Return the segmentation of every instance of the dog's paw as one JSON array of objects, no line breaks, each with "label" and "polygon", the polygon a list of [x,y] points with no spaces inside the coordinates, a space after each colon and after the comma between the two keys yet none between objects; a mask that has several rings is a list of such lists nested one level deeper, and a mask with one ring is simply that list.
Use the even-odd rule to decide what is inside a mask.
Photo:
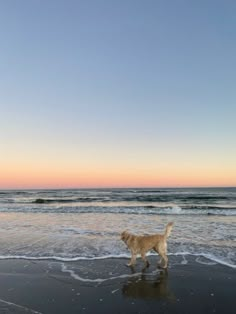
[{"label": "dog's paw", "polygon": [[133,267],[134,265],[130,263],[126,264],[124,264],[128,267]]},{"label": "dog's paw", "polygon": [[167,270],[167,266],[165,265],[163,266],[159,265],[156,267],[163,270]]}]

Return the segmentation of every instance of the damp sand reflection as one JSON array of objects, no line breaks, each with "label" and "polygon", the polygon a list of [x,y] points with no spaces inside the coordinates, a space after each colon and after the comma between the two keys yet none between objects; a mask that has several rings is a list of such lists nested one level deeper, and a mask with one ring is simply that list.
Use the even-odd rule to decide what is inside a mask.
[{"label": "damp sand reflection", "polygon": [[[157,299],[161,300],[166,299],[172,301],[176,300],[176,298],[172,291],[170,290],[168,282],[168,270],[159,270],[161,271],[154,274],[149,274],[145,268],[139,278],[129,278],[124,284],[122,290],[123,295],[128,298],[143,299]],[[130,271],[134,272],[134,268]]]}]

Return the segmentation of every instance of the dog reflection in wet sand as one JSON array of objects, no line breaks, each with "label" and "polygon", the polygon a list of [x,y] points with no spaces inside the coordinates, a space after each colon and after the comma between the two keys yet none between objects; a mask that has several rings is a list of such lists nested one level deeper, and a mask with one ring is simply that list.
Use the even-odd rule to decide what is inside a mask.
[{"label": "dog reflection in wet sand", "polygon": [[167,224],[164,234],[143,235],[141,236],[134,235],[124,230],[121,234],[121,238],[130,250],[132,255],[128,266],[134,266],[136,261],[137,254],[140,254],[144,262],[146,267],[148,267],[149,263],[146,257],[146,253],[152,249],[159,254],[161,258],[159,263],[163,268],[167,268],[168,263],[167,250],[167,239],[171,232],[173,225],[173,221]]},{"label": "dog reflection in wet sand", "polygon": [[169,288],[168,285],[168,273],[167,269],[159,271],[161,272],[155,276],[151,276],[148,274],[143,273],[140,278],[131,278],[123,285],[122,292],[125,297],[140,299],[157,299],[161,300],[166,299],[170,301],[176,300],[175,296]]}]

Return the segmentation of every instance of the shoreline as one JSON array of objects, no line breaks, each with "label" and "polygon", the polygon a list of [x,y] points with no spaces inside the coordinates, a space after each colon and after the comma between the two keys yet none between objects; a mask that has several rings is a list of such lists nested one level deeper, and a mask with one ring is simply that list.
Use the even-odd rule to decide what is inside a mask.
[{"label": "shoreline", "polygon": [[193,257],[188,256],[188,263],[175,256],[169,256],[170,262],[168,271],[161,270],[156,267],[156,258],[149,256],[151,267],[142,270],[143,264],[139,258],[136,267],[132,269],[125,266],[127,259],[85,260],[70,262],[63,262],[52,260],[12,260],[0,260],[0,313],[31,313],[56,314],[67,313],[71,314],[80,313],[160,313],[234,313],[236,274],[234,269],[219,264],[207,265],[197,263]]},{"label": "shoreline", "polygon": [[[58,262],[62,263],[67,262],[84,262],[108,260],[115,260],[119,261],[121,259],[130,259],[130,253],[127,254],[109,255],[89,257],[78,256],[76,257],[71,257],[49,256],[43,256],[39,257],[22,255],[0,255],[0,261],[11,260],[22,260],[39,262],[44,261]],[[207,253],[201,253],[179,252],[174,253],[168,253],[168,258],[182,258],[184,263],[187,257],[191,259],[200,259],[202,258],[206,260],[205,262],[198,262],[199,264],[208,265],[214,265],[216,264],[227,267],[227,268],[236,269],[236,265],[228,263],[218,258]],[[156,253],[152,253],[148,252],[146,256],[149,258],[154,258],[158,255]],[[137,260],[141,259],[139,255]]]}]

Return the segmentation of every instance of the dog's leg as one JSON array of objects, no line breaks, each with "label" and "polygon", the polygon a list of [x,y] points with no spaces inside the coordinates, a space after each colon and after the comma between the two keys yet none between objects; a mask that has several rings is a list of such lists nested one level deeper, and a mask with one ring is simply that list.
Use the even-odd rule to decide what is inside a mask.
[{"label": "dog's leg", "polygon": [[158,265],[161,265],[162,263],[163,258],[161,256],[158,263]]},{"label": "dog's leg", "polygon": [[[158,249],[159,248],[154,247],[153,249],[156,253],[160,255]],[[157,263],[159,267],[162,263],[162,256],[160,256],[160,259],[158,263]]]},{"label": "dog's leg", "polygon": [[167,250],[167,246],[166,241],[164,244],[162,257],[163,257],[165,263],[164,264],[163,268],[167,268],[168,264]]},{"label": "dog's leg", "polygon": [[145,253],[143,252],[142,251],[141,256],[144,262],[146,267],[149,267],[150,264],[146,257]]},{"label": "dog's leg", "polygon": [[154,249],[155,249],[156,252],[158,252],[162,260],[164,260],[164,266],[163,264],[162,268],[167,268],[168,263],[167,252],[167,246],[166,241],[162,241],[160,242],[156,245]]},{"label": "dog's leg", "polygon": [[165,252],[161,252],[160,254],[162,258],[164,261],[164,265],[161,267],[166,268],[167,268],[168,262],[168,258]]},{"label": "dog's leg", "polygon": [[130,261],[127,265],[128,266],[134,266],[136,262],[136,254],[132,252],[131,260]]}]

